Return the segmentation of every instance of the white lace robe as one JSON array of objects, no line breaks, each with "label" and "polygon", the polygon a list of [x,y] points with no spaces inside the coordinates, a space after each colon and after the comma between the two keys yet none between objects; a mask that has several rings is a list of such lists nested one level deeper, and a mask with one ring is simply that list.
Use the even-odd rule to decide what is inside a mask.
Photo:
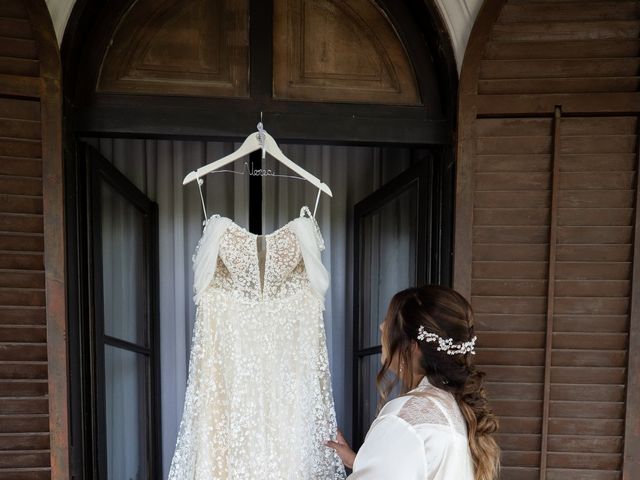
[{"label": "white lace robe", "polygon": [[450,393],[431,385],[425,377],[416,389],[406,395],[392,400],[385,405],[371,427],[361,448],[358,452],[354,463],[353,472],[347,480],[473,480],[474,476],[472,458],[468,444],[466,423],[454,397]]},{"label": "white lace robe", "polygon": [[323,318],[324,295],[328,286],[328,275],[321,262],[320,253],[324,246],[317,224],[305,207],[298,217],[269,235],[257,236],[227,218],[214,215],[208,221],[194,256],[194,300],[197,305],[184,410],[169,476],[169,480],[332,480],[345,478],[344,468],[336,453],[324,444],[337,435]]}]

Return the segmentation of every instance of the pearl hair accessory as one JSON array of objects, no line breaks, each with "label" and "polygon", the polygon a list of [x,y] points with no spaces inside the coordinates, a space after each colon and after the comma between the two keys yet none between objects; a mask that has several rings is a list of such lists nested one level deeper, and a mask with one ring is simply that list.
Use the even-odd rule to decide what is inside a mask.
[{"label": "pearl hair accessory", "polygon": [[453,339],[451,338],[445,339],[434,333],[429,332],[421,325],[419,328],[417,339],[428,342],[438,342],[439,346],[437,348],[438,351],[446,351],[447,355],[462,354],[469,352],[475,356],[475,343],[478,336],[474,336],[470,341],[459,344],[453,344]]}]

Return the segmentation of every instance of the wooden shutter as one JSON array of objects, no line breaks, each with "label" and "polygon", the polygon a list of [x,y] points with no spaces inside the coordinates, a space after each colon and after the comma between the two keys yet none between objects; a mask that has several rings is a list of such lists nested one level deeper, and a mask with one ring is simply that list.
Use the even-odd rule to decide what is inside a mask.
[{"label": "wooden shutter", "polygon": [[524,480],[537,477],[541,441],[545,355],[546,304],[549,250],[549,224],[551,201],[551,177],[553,130],[552,119],[503,118],[478,120],[476,124],[476,141],[471,298],[476,315],[476,327],[480,347],[476,360],[488,374],[488,386],[495,412],[500,416],[501,428],[498,438],[503,451],[503,478],[516,478]]},{"label": "wooden shutter", "polygon": [[557,185],[556,220],[550,227],[556,230],[553,282],[550,363],[550,396],[548,400],[547,479],[577,477],[587,469],[593,479],[617,479],[621,475],[625,411],[625,393],[634,236],[637,160],[637,117],[571,117],[558,119]]},{"label": "wooden shutter", "polygon": [[590,470],[590,478],[605,479],[619,478],[622,461],[625,409],[625,392],[635,214],[637,154],[637,117],[560,117],[555,118],[519,118],[479,119],[476,123],[476,139],[471,296],[482,346],[476,359],[489,376],[488,387],[502,426],[498,437],[503,448],[504,478],[538,478],[540,465],[546,463],[548,479],[572,477]]},{"label": "wooden shutter", "polygon": [[640,336],[638,316],[640,269],[640,246],[638,242],[638,139],[640,43],[640,4],[636,2],[578,2],[567,0],[486,0],[470,38],[461,77],[454,286],[470,298],[476,312],[479,342],[478,363],[488,374],[488,391],[502,425],[497,439],[503,450],[501,479],[575,479],[604,480],[640,478]]},{"label": "wooden shutter", "polygon": [[47,371],[44,252],[42,208],[42,173],[40,119],[40,106],[37,100],[0,98],[3,121],[10,122],[11,127],[3,130],[7,136],[0,141],[1,168],[0,187],[1,195],[0,212],[0,267],[2,271],[0,287],[1,320],[0,333],[0,430],[0,461],[3,466],[37,469],[49,468],[49,439],[47,389]]},{"label": "wooden shutter", "polygon": [[44,1],[3,0],[0,7],[0,477],[7,480],[66,478],[66,386],[65,310],[64,283],[60,129],[61,117],[57,43]]}]

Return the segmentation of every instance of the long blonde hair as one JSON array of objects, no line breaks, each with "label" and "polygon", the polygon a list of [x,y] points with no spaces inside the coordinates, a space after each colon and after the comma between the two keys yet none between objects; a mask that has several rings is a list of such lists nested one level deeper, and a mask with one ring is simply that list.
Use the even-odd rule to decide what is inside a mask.
[{"label": "long blonde hair", "polygon": [[[413,366],[411,354],[420,326],[444,338],[453,338],[455,343],[466,342],[474,336],[474,315],[471,307],[464,297],[454,290],[443,286],[429,285],[423,287],[406,289],[395,294],[390,303],[385,320],[384,341],[387,354],[377,380],[383,403],[400,380],[400,393],[406,393],[414,383],[413,370],[409,368],[389,382],[388,371],[395,358],[403,365]],[[474,464],[475,480],[493,480],[498,478],[500,466],[500,450],[492,434],[497,431],[499,423],[489,406],[483,382],[484,373],[476,369],[472,362],[472,354],[449,355],[437,349],[434,343],[417,342],[421,352],[420,364],[430,383],[453,394],[467,423],[468,441]]]}]

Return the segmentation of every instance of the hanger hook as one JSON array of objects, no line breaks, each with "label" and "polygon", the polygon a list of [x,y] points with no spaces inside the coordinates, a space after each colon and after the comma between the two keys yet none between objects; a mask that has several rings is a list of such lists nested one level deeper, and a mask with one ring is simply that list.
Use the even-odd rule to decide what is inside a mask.
[{"label": "hanger hook", "polygon": [[260,121],[257,125],[258,133],[258,137],[259,143],[261,147],[261,157],[264,161],[266,155],[265,150],[265,132],[262,121],[262,110],[260,113]]}]

